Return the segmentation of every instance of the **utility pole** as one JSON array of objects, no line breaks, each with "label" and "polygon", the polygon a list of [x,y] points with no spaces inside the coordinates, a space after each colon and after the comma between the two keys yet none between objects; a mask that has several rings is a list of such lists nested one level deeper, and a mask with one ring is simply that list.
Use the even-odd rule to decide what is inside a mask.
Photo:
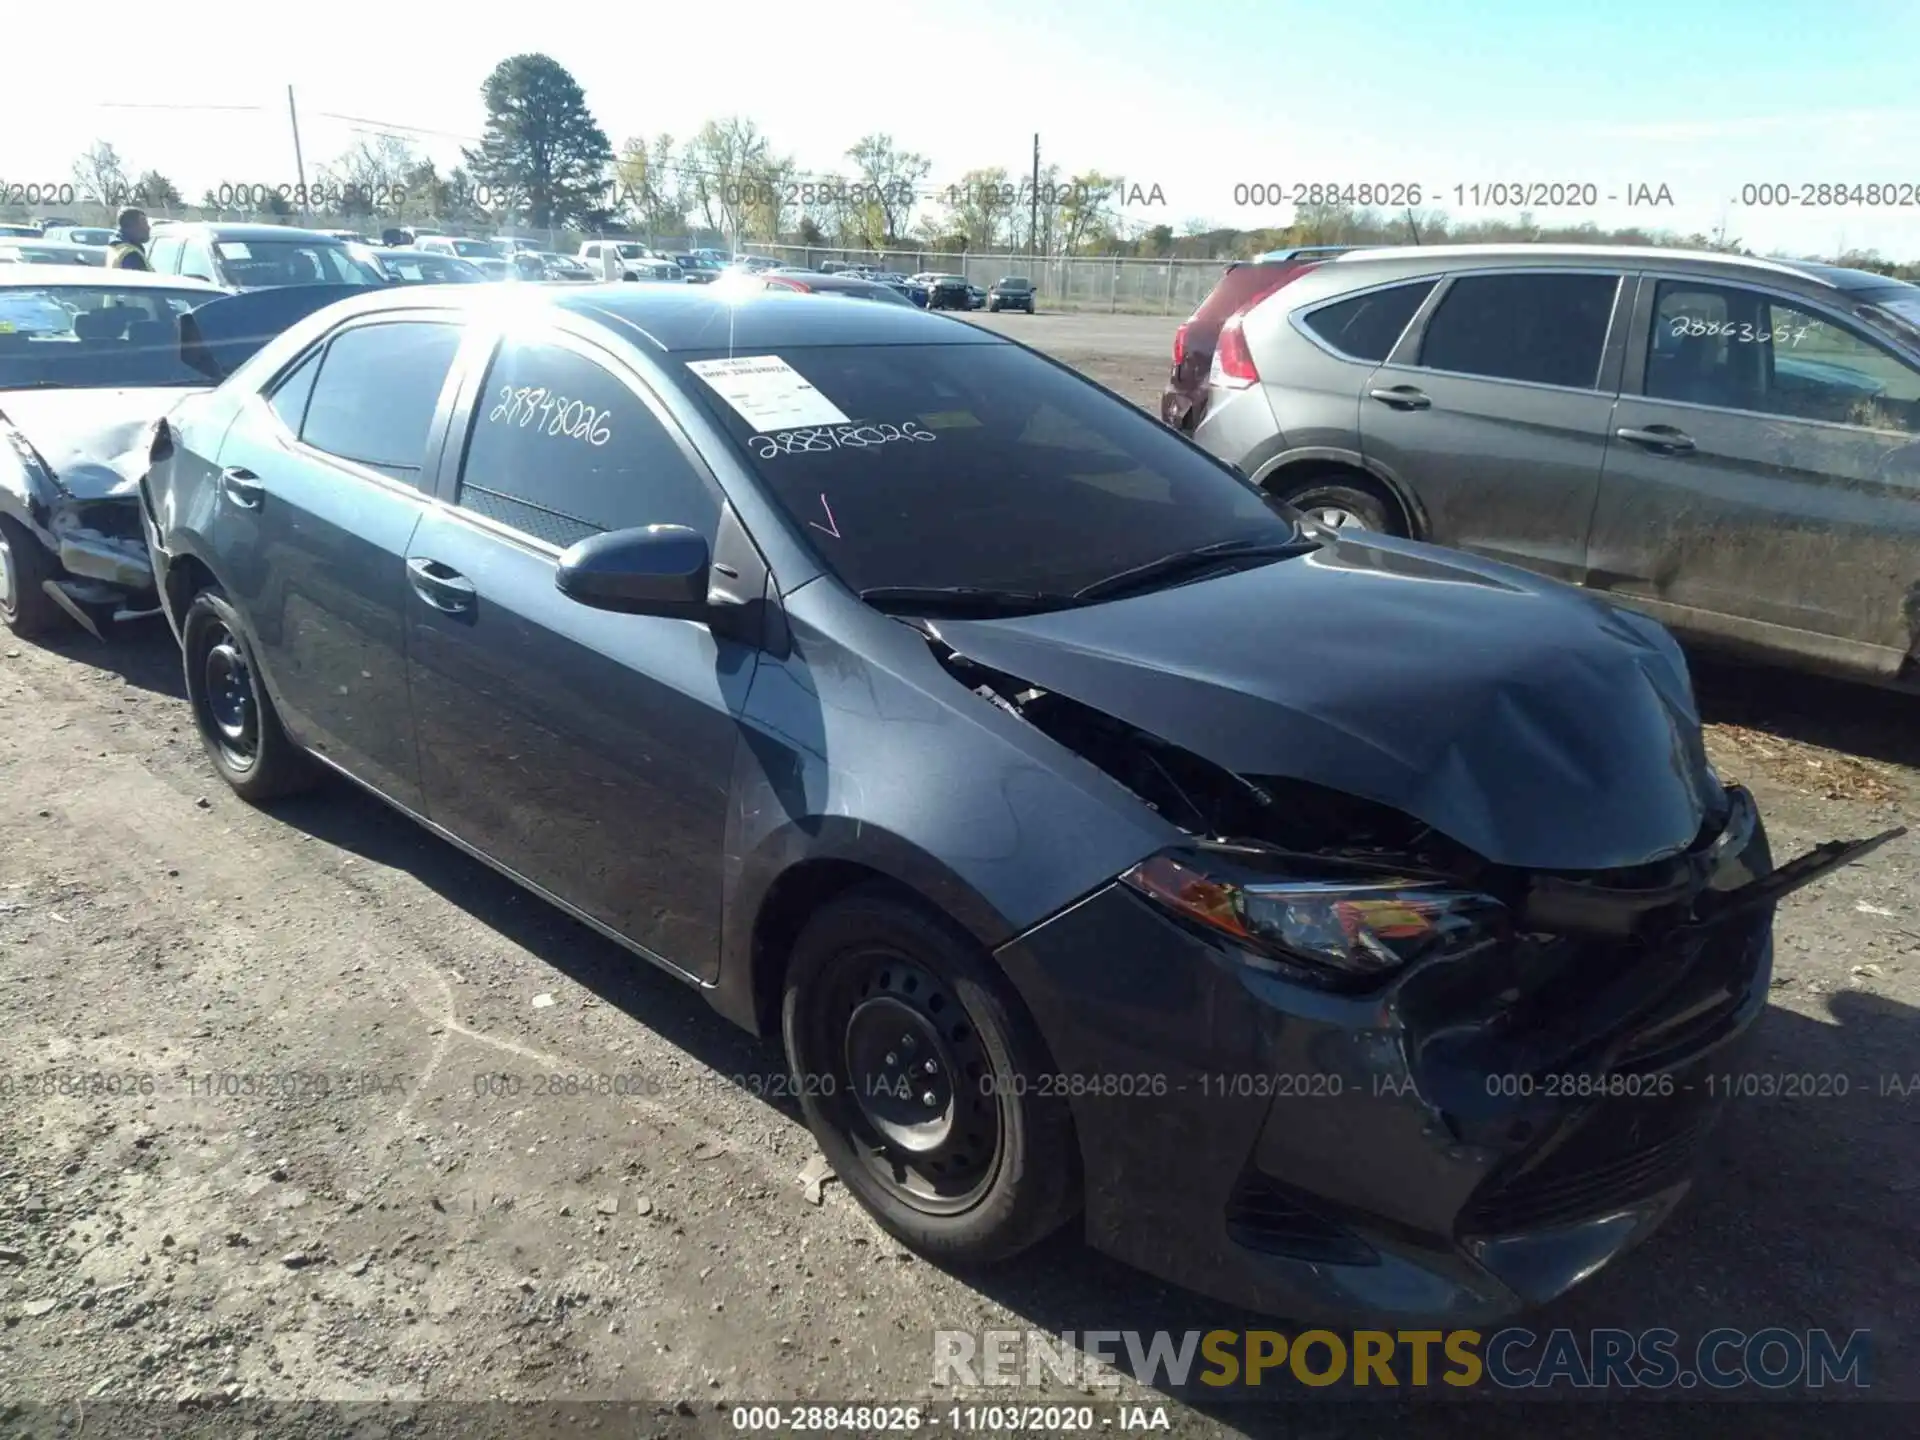
[{"label": "utility pole", "polygon": [[1034,139],[1030,201],[1030,257],[1037,262],[1038,254],[1038,222],[1039,200],[1038,189],[1040,181],[1040,137],[1036,132]]},{"label": "utility pole", "polygon": [[301,212],[303,219],[308,216],[307,192],[304,171],[304,165],[299,134],[293,87],[289,84],[288,91],[289,110],[299,189],[297,193],[301,195]]}]

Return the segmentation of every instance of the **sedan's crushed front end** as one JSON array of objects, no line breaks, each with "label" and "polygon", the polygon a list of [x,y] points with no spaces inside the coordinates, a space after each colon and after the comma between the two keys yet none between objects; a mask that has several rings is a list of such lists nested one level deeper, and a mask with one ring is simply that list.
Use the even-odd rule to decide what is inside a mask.
[{"label": "sedan's crushed front end", "polygon": [[1423,856],[1307,856],[1249,844],[1165,852],[1002,949],[999,956],[1035,1009],[1073,1101],[1087,1173],[1088,1238],[1116,1257],[1228,1301],[1302,1320],[1485,1323],[1550,1300],[1647,1236],[1689,1188],[1697,1149],[1729,1093],[1723,1080],[1769,993],[1774,900],[1881,842],[1833,846],[1776,873],[1763,826],[1747,792],[1729,786],[1725,804],[1686,852],[1630,872],[1572,875],[1432,872]]},{"label": "sedan's crushed front end", "polygon": [[82,435],[62,433],[57,443],[36,444],[20,422],[0,418],[0,431],[9,441],[0,484],[0,510],[43,547],[54,564],[41,586],[47,597],[83,628],[99,637],[103,621],[153,614],[158,605],[139,505],[137,474],[152,431],[151,423],[117,416]]}]

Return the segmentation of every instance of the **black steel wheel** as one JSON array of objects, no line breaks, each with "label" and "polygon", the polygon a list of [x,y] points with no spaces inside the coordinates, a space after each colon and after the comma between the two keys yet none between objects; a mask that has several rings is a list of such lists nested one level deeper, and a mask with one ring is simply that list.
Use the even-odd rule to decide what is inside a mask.
[{"label": "black steel wheel", "polygon": [[205,748],[215,768],[236,794],[251,803],[260,803],[308,788],[317,776],[310,758],[286,735],[261,676],[252,648],[233,606],[216,587],[195,594],[181,623],[184,675],[190,705]]},{"label": "black steel wheel", "polygon": [[838,1179],[888,1230],[930,1255],[956,1263],[989,1262],[1017,1254],[1056,1229],[1078,1210],[1080,1170],[1070,1111],[1058,1088],[1045,1083],[1053,1068],[1037,1029],[1004,976],[970,939],[939,917],[887,891],[862,889],[829,905],[806,926],[790,958],[783,1008],[783,1031],[803,1111]]}]

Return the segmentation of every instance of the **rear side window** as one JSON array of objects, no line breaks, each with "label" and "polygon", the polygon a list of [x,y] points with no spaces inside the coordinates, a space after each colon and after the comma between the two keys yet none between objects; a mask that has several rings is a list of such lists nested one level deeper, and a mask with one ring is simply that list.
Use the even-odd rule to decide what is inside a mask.
[{"label": "rear side window", "polygon": [[149,264],[156,273],[179,274],[179,260],[183,243],[180,238],[161,238],[153,241],[149,254]]},{"label": "rear side window", "polygon": [[455,503],[560,548],[605,531],[657,524],[687,525],[712,538],[717,528],[718,499],[653,410],[604,365],[561,345],[509,342],[498,353],[478,402]]},{"label": "rear side window", "polygon": [[459,326],[429,321],[362,325],[337,335],[325,350],[306,410],[300,438],[309,446],[378,471],[404,483],[420,486],[431,422],[462,337]]},{"label": "rear side window", "polygon": [[1347,357],[1379,363],[1384,362],[1437,281],[1426,281],[1373,292],[1316,309],[1303,322],[1330,347]]},{"label": "rear side window", "polygon": [[317,349],[311,353],[275,387],[268,402],[292,434],[300,435],[310,395],[318,374],[321,351]]},{"label": "rear side window", "polygon": [[1468,275],[1455,280],[1428,323],[1418,362],[1422,367],[1469,375],[1574,388],[1594,388],[1621,277],[1607,274],[1524,274],[1520,275]]}]

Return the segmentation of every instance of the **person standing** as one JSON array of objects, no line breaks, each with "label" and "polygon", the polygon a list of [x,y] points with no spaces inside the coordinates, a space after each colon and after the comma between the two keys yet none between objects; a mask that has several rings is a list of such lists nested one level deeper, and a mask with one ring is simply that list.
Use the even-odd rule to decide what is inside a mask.
[{"label": "person standing", "polygon": [[150,237],[149,219],[140,208],[128,207],[118,213],[115,238],[110,244],[105,265],[109,268],[122,268],[134,270],[151,270],[143,250]]}]

